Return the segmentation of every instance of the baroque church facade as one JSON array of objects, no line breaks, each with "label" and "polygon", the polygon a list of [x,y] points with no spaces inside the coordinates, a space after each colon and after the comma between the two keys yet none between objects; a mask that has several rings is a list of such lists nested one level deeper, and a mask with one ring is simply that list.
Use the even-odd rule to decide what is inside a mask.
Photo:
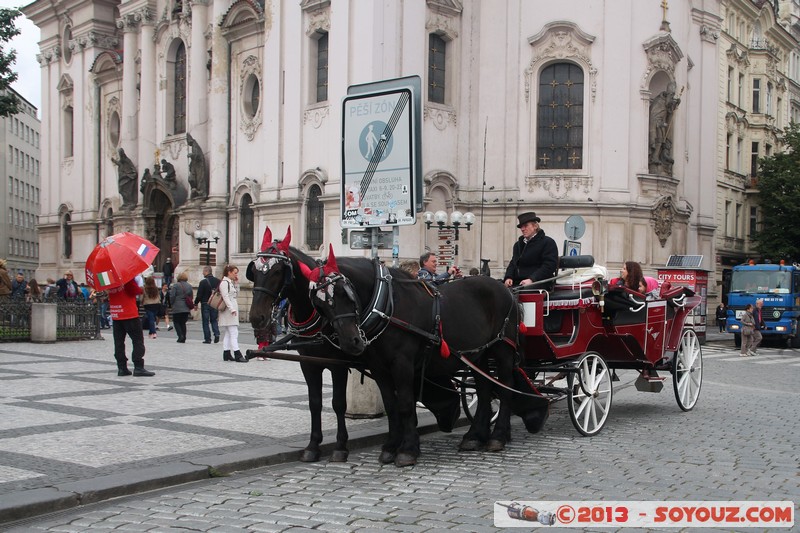
[{"label": "baroque church facade", "polygon": [[[161,250],[155,270],[169,257],[196,282],[205,263],[246,265],[253,257],[267,225],[279,236],[291,225],[293,244],[319,257],[332,243],[337,255],[353,254],[340,227],[342,101],[351,85],[416,75],[422,79],[422,158],[425,210],[473,212],[477,220],[469,232],[461,230],[457,263],[465,270],[489,257],[493,275],[501,276],[517,237],[516,214],[535,210],[546,233],[560,244],[569,237],[563,224],[571,214],[586,220],[580,248],[614,274],[625,260],[639,261],[650,275],[673,254],[701,254],[713,280],[716,250],[721,4],[719,0],[645,1],[416,0],[404,2],[306,0],[36,0],[22,10],[41,30],[42,118],[42,199],[39,277],[58,276],[69,268],[81,276],[84,260],[100,238],[123,230],[149,237]],[[426,246],[437,250],[440,236],[422,223],[400,228],[400,257],[417,258]]]}]

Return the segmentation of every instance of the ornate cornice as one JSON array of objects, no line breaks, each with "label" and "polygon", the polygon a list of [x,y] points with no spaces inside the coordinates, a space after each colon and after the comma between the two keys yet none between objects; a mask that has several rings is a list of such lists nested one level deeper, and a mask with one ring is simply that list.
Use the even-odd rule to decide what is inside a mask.
[{"label": "ornate cornice", "polygon": [[684,56],[678,45],[670,33],[662,32],[643,43],[643,47],[647,56],[648,66],[644,74],[642,86],[646,88],[653,73],[663,71],[668,73],[671,79],[675,80],[675,69],[677,65]]},{"label": "ornate cornice", "polygon": [[111,50],[115,50],[119,45],[119,39],[115,35],[99,33],[91,30],[90,32],[77,36],[69,42],[69,47],[74,53],[88,47],[94,47]]},{"label": "ornate cornice", "polygon": [[453,16],[457,16],[461,14],[463,10],[463,5],[461,1],[457,0],[427,0],[427,5],[431,10],[440,12],[443,14]]},{"label": "ornate cornice", "polygon": [[529,101],[531,84],[539,65],[552,60],[561,60],[568,59],[576,62],[587,70],[592,101],[596,96],[596,77],[598,72],[591,60],[591,46],[595,37],[584,32],[574,23],[566,21],[558,21],[546,24],[539,33],[529,38],[528,41],[531,46],[531,61],[525,71],[525,86],[524,90],[525,102]]},{"label": "ornate cornice", "polygon": [[61,58],[62,52],[60,45],[56,44],[47,49],[43,49],[41,53],[36,55],[37,62],[43,67],[53,62],[57,61]]},{"label": "ornate cornice", "polygon": [[457,124],[457,116],[455,110],[449,106],[444,106],[428,103],[424,106],[423,115],[423,119],[431,121],[435,127],[441,131],[445,130],[449,124],[456,126]]},{"label": "ornate cornice", "polygon": [[729,49],[725,52],[727,56],[729,61],[735,63],[741,67],[749,67],[750,65],[749,54],[747,50],[742,50],[740,51],[736,43],[732,43]]},{"label": "ornate cornice", "polygon": [[305,12],[309,13],[315,11],[322,10],[330,7],[331,1],[329,0],[302,0],[300,4],[301,9]]},{"label": "ornate cornice", "polygon": [[548,175],[538,176],[526,176],[526,180],[528,187],[528,192],[533,193],[538,189],[545,191],[552,199],[561,200],[566,198],[572,194],[577,194],[582,200],[590,192],[593,186],[593,178],[588,176]]}]

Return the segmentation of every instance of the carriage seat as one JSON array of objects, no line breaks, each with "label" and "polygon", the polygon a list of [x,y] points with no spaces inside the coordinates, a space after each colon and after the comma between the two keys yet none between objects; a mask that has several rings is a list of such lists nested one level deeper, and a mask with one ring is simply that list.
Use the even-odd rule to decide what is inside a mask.
[{"label": "carriage seat", "polygon": [[567,289],[578,286],[585,287],[591,287],[594,280],[600,278],[607,279],[607,270],[604,266],[598,265],[594,265],[589,267],[578,268],[574,272],[567,276],[560,278],[555,281],[555,290]]},{"label": "carriage seat", "polygon": [[604,298],[604,314],[616,325],[621,325],[641,323],[645,322],[646,318],[646,296],[640,292],[632,290],[626,287],[610,287],[608,292]]}]

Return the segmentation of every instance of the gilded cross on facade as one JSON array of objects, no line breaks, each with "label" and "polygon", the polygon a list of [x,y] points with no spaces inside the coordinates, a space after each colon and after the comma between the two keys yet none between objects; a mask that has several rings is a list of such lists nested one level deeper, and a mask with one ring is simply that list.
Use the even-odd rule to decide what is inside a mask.
[{"label": "gilded cross on facade", "polygon": [[580,160],[580,156],[578,155],[576,151],[573,151],[571,157],[570,155],[569,159],[574,167],[575,164],[576,166],[576,162]]},{"label": "gilded cross on facade", "polygon": [[540,161],[541,161],[543,166],[546,167],[550,159],[550,156],[549,158],[545,152],[541,157],[540,155]]},{"label": "gilded cross on facade", "polygon": [[661,5],[663,14],[662,19],[660,30],[662,31],[671,32],[670,26],[667,20],[667,15],[669,7],[667,0],[662,0]]}]

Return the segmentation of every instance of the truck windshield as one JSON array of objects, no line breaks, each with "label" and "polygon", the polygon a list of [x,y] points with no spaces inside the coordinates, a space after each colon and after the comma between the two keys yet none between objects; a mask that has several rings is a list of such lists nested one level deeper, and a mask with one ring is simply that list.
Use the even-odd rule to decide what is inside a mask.
[{"label": "truck windshield", "polygon": [[791,272],[741,271],[735,271],[732,276],[730,292],[757,293],[789,294],[791,287]]}]

